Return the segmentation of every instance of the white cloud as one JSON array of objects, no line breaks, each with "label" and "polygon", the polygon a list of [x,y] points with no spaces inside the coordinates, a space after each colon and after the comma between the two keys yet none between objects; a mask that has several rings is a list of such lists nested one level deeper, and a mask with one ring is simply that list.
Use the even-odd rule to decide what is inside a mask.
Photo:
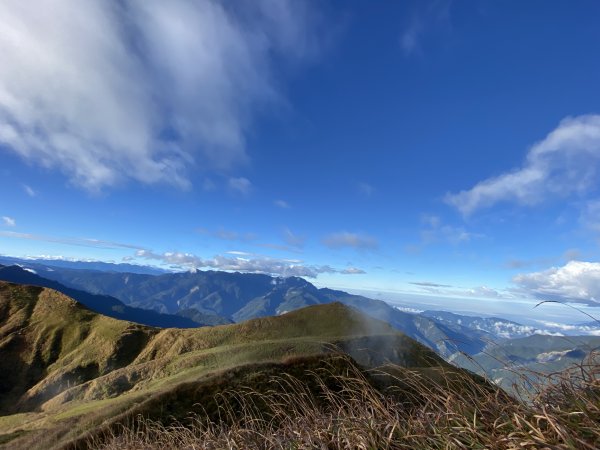
[{"label": "white cloud", "polygon": [[553,267],[543,271],[521,274],[514,276],[513,281],[518,287],[518,291],[541,299],[562,300],[587,303],[591,305],[600,305],[600,263],[594,262],[571,261],[560,267]]},{"label": "white cloud", "polygon": [[155,253],[149,250],[138,250],[135,257],[151,260],[155,260],[183,268],[194,269],[204,268],[229,271],[236,271],[254,273],[263,273],[280,276],[298,276],[312,278],[316,278],[319,274],[328,273],[338,273],[339,271],[327,265],[304,265],[300,260],[280,259],[267,257],[255,256],[248,258],[239,256],[231,257],[221,255],[217,255],[212,258],[205,259],[189,253],[175,252]]},{"label": "white cloud", "polygon": [[16,222],[14,218],[7,216],[2,216],[2,220],[5,226],[11,227],[15,227],[16,226]]},{"label": "white cloud", "polygon": [[24,233],[9,231],[0,231],[0,236],[11,238],[58,243],[62,244],[80,246],[93,248],[116,249],[122,248],[129,249],[141,249],[141,247],[131,244],[90,238],[68,237],[62,237]]},{"label": "white cloud", "polygon": [[512,202],[522,205],[535,205],[551,197],[561,197],[588,192],[596,183],[598,167],[600,160],[600,115],[585,115],[563,119],[555,130],[548,134],[546,138],[531,147],[522,166],[509,172],[479,182],[473,188],[453,194],[446,194],[445,201],[459,210],[466,217],[479,209],[492,206],[500,202]]},{"label": "white cloud", "polygon": [[410,282],[410,284],[417,286],[420,290],[429,294],[433,294],[445,296],[460,297],[468,297],[489,299],[492,298],[507,298],[509,293],[504,293],[487,286],[479,286],[468,288],[455,287],[451,285],[436,283],[434,282],[424,281],[422,282]]},{"label": "white cloud", "polygon": [[333,249],[345,248],[347,247],[366,250],[378,248],[378,242],[375,238],[368,235],[364,235],[342,231],[343,232],[334,233],[327,236],[321,242],[326,246]]},{"label": "white cloud", "polygon": [[23,184],[22,187],[26,194],[31,197],[35,197],[37,194],[35,190],[28,185],[27,184]]},{"label": "white cloud", "polygon": [[282,200],[275,200],[274,203],[274,205],[282,209],[289,209],[290,207],[290,206],[286,201]]},{"label": "white cloud", "polygon": [[229,178],[228,185],[231,190],[245,196],[251,193],[252,188],[252,184],[247,178],[241,177],[236,178]]},{"label": "white cloud", "polygon": [[474,238],[481,238],[483,235],[467,231],[465,228],[444,224],[438,216],[426,214],[422,216],[422,221],[425,227],[420,230],[421,239],[424,244],[431,244],[439,242],[449,243],[455,245],[471,241]]},{"label": "white cloud", "polygon": [[19,0],[5,0],[0,3],[0,53],[2,57],[0,76],[0,143],[26,160],[47,167],[60,169],[76,184],[92,191],[130,179],[142,183],[164,182],[183,187],[190,186],[189,173],[213,169],[226,170],[248,159],[244,148],[245,134],[257,109],[280,103],[275,70],[283,62],[303,62],[316,53],[318,36],[315,16],[305,2],[258,0],[229,7],[224,3],[207,0],[152,0],[104,1],[50,0],[38,3],[33,7]]},{"label": "white cloud", "polygon": [[301,248],[304,246],[306,239],[305,237],[294,233],[288,228],[285,228],[283,231],[284,241],[289,245],[296,248]]}]

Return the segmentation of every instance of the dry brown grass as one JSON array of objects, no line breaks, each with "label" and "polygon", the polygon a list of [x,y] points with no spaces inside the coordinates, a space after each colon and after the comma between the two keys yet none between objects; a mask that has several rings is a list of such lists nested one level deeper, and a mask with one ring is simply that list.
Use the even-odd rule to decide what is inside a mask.
[{"label": "dry brown grass", "polygon": [[[535,448],[560,449],[597,449],[600,445],[600,366],[590,359],[575,369],[552,375],[531,402],[525,403],[468,376],[455,372],[442,374],[435,381],[415,371],[397,367],[386,367],[383,372],[366,376],[359,369],[351,368],[343,375],[321,372],[307,374],[319,387],[317,392],[308,388],[306,381],[290,376],[273,378],[272,390],[263,393],[248,389],[219,393],[220,410],[217,418],[197,413],[186,425],[178,422],[167,425],[139,418],[129,425],[118,428],[91,443],[92,447],[106,450],[169,449],[415,449],[425,448],[446,449],[512,449]],[[378,380],[379,389],[374,386],[373,379]]]}]

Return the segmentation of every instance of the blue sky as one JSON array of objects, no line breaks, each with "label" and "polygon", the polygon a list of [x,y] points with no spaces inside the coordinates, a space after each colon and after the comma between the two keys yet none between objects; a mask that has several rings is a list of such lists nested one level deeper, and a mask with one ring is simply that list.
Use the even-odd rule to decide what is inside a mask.
[{"label": "blue sky", "polygon": [[427,2],[291,1],[220,2],[212,1],[54,1],[27,8],[17,0],[0,4],[0,218],[0,254],[19,256],[43,255],[190,268],[259,271],[282,275],[302,275],[320,285],[484,299],[539,298],[566,299],[592,305],[600,303],[600,198],[598,175],[600,164],[600,26],[600,4],[592,1]]}]

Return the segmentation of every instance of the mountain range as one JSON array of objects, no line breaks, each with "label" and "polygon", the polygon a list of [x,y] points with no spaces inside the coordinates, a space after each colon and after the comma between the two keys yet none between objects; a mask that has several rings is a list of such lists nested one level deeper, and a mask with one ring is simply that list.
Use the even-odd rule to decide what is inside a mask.
[{"label": "mountain range", "polygon": [[268,389],[270,376],[288,373],[303,377],[309,372],[327,370],[334,378],[336,373],[347,373],[350,364],[365,369],[389,363],[416,371],[423,377],[438,377],[442,372],[463,373],[474,382],[485,383],[480,379],[452,367],[429,349],[384,322],[374,319],[338,302],[307,307],[281,316],[255,319],[236,324],[190,329],[160,329],[111,318],[96,313],[54,289],[0,282],[0,434],[0,445],[5,444],[5,448],[71,448],[83,443],[91,430],[102,429],[140,415],[147,417],[185,417],[199,408],[207,413],[218,414],[218,405],[213,402],[220,391],[238,386]]},{"label": "mountain range", "polygon": [[[151,310],[171,321],[173,316],[197,322],[178,325],[184,327],[233,322],[240,322],[254,318],[281,315],[303,307],[334,302],[340,302],[364,312],[372,317],[386,322],[447,358],[458,351],[473,354],[480,352],[495,336],[480,330],[472,330],[454,323],[445,323],[423,316],[404,312],[382,301],[327,288],[318,288],[300,277],[279,278],[261,274],[233,273],[214,271],[196,271],[154,275],[57,268],[37,264],[0,269],[0,280],[25,283],[52,288],[71,296],[94,310],[107,314],[106,309],[98,309],[96,296],[108,296],[111,302],[119,301],[131,308],[135,308],[134,312]],[[133,318],[128,319],[140,323],[157,326],[156,322],[151,323]],[[94,303],[88,301],[82,293],[92,296]],[[108,315],[115,316],[111,309]]]}]

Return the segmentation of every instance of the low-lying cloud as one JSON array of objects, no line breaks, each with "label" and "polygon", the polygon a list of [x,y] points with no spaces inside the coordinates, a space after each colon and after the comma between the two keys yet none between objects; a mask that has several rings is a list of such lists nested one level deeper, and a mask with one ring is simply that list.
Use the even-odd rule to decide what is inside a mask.
[{"label": "low-lying cloud", "polygon": [[338,270],[327,265],[308,265],[299,260],[274,258],[263,256],[244,254],[237,252],[232,256],[217,255],[212,258],[203,258],[190,253],[174,252],[157,253],[144,249],[136,251],[135,256],[142,259],[159,261],[163,263],[187,269],[208,269],[266,274],[285,277],[294,276],[314,278],[321,274],[331,274],[335,273],[350,274],[365,273],[359,269],[352,268],[352,271],[344,270]]},{"label": "low-lying cloud", "polygon": [[66,237],[43,235],[10,231],[0,231],[0,236],[10,238],[56,243],[93,248],[114,249],[142,249],[142,247],[133,244],[102,240],[92,238]]}]

